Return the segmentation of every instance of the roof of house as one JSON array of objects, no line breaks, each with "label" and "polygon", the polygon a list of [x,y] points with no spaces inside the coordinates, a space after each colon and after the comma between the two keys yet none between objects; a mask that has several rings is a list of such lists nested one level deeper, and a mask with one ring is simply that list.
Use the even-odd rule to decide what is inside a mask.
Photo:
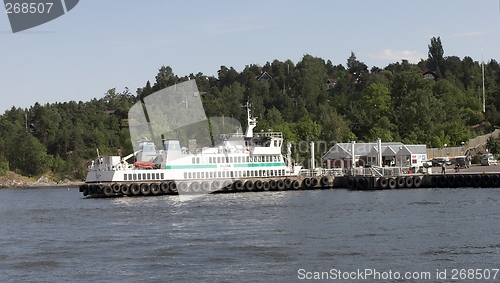
[{"label": "roof of house", "polygon": [[266,72],[268,71],[264,71],[264,72],[257,76],[256,75],[256,79],[259,81],[262,80],[266,80],[273,79],[272,76],[271,76]]},{"label": "roof of house", "polygon": [[[381,143],[382,156],[410,155],[415,154],[426,154],[426,145],[405,145],[399,142],[385,142]],[[351,157],[351,153],[352,143],[337,143],[325,154],[323,155],[322,159],[342,159]],[[377,143],[374,142],[370,143],[354,143],[354,152],[356,156],[374,156],[378,155],[378,147]]]}]

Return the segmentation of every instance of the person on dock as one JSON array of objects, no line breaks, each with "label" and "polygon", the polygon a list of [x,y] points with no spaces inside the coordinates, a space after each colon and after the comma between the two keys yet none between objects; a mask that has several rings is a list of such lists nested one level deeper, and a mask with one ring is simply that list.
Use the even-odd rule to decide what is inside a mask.
[{"label": "person on dock", "polygon": [[444,161],[442,164],[442,169],[441,173],[444,174],[446,174],[446,165]]}]

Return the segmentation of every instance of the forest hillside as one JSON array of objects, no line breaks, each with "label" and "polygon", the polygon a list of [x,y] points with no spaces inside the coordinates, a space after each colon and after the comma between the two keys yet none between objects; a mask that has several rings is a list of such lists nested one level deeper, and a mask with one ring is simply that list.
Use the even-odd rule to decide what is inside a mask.
[{"label": "forest hillside", "polygon": [[43,105],[36,103],[28,109],[12,108],[0,116],[0,174],[6,174],[9,170],[27,176],[39,176],[48,172],[55,179],[84,179],[89,161],[97,156],[97,148],[101,155],[127,155],[133,151],[128,128],[128,110],[134,104],[157,90],[188,80],[196,80],[207,117],[234,117],[246,126],[246,110],[242,107],[247,101],[251,102],[253,115],[259,118],[257,130],[283,131],[285,139],[296,144],[302,141],[322,141],[325,146],[316,148],[318,156],[336,142],[383,140],[425,144],[429,147],[457,146],[471,138],[491,131],[500,124],[500,65],[494,58],[484,63],[485,108],[483,113],[482,89],[483,65],[469,57],[445,56],[440,37],[431,39],[427,59],[413,65],[404,59],[381,68],[368,66],[351,53],[344,65],[306,54],[299,62],[273,60],[262,65],[250,63],[240,73],[232,67],[221,66],[216,76],[207,76],[201,73],[179,76],[168,66],[161,66],[156,77],[132,93],[127,88],[120,92],[114,88],[109,90],[100,98],[85,102],[59,102]]}]

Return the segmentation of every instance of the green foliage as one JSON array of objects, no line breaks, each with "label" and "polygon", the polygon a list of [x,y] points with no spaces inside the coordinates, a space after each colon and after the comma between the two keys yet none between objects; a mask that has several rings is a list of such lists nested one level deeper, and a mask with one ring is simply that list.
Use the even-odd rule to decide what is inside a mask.
[{"label": "green foliage", "polygon": [[500,142],[498,139],[494,139],[491,135],[487,140],[486,147],[488,149],[489,153],[496,154],[500,153]]},{"label": "green foliage", "polygon": [[6,175],[9,171],[9,165],[8,161],[4,158],[0,158],[0,176],[2,176]]},{"label": "green foliage", "polygon": [[480,164],[482,157],[481,155],[474,155],[471,160],[471,164]]},{"label": "green foliage", "polygon": [[441,78],[444,73],[445,73],[445,69],[444,62],[445,64],[444,54],[444,50],[441,41],[440,37],[434,38],[436,37],[433,37],[429,46],[427,47],[429,48],[428,57],[427,63],[428,69],[435,71]]}]

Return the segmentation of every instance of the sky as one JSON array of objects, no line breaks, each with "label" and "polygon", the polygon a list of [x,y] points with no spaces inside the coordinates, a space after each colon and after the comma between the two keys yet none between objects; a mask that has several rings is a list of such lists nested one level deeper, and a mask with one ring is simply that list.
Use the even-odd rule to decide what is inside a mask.
[{"label": "sky", "polygon": [[500,0],[468,1],[454,0],[410,1],[388,0],[370,1],[348,0],[320,0],[300,1],[288,0],[218,1],[129,0],[125,1],[97,0],[80,0],[79,4],[64,15],[47,23],[22,32],[13,33],[6,13],[0,11],[0,114],[12,108],[29,108],[37,102],[41,104],[74,101],[89,101],[94,98],[102,98],[109,89],[115,88],[119,93],[128,87],[133,94],[149,80],[153,85],[160,66],[170,66],[178,77],[200,72],[215,77],[221,66],[232,67],[240,72],[249,64],[263,65],[276,59],[280,61],[291,60],[296,63],[307,54],[345,66],[351,52],[370,68],[374,66],[381,68],[405,58],[414,64],[426,58],[431,37],[440,37],[446,56],[470,57],[475,61],[500,60]]}]

